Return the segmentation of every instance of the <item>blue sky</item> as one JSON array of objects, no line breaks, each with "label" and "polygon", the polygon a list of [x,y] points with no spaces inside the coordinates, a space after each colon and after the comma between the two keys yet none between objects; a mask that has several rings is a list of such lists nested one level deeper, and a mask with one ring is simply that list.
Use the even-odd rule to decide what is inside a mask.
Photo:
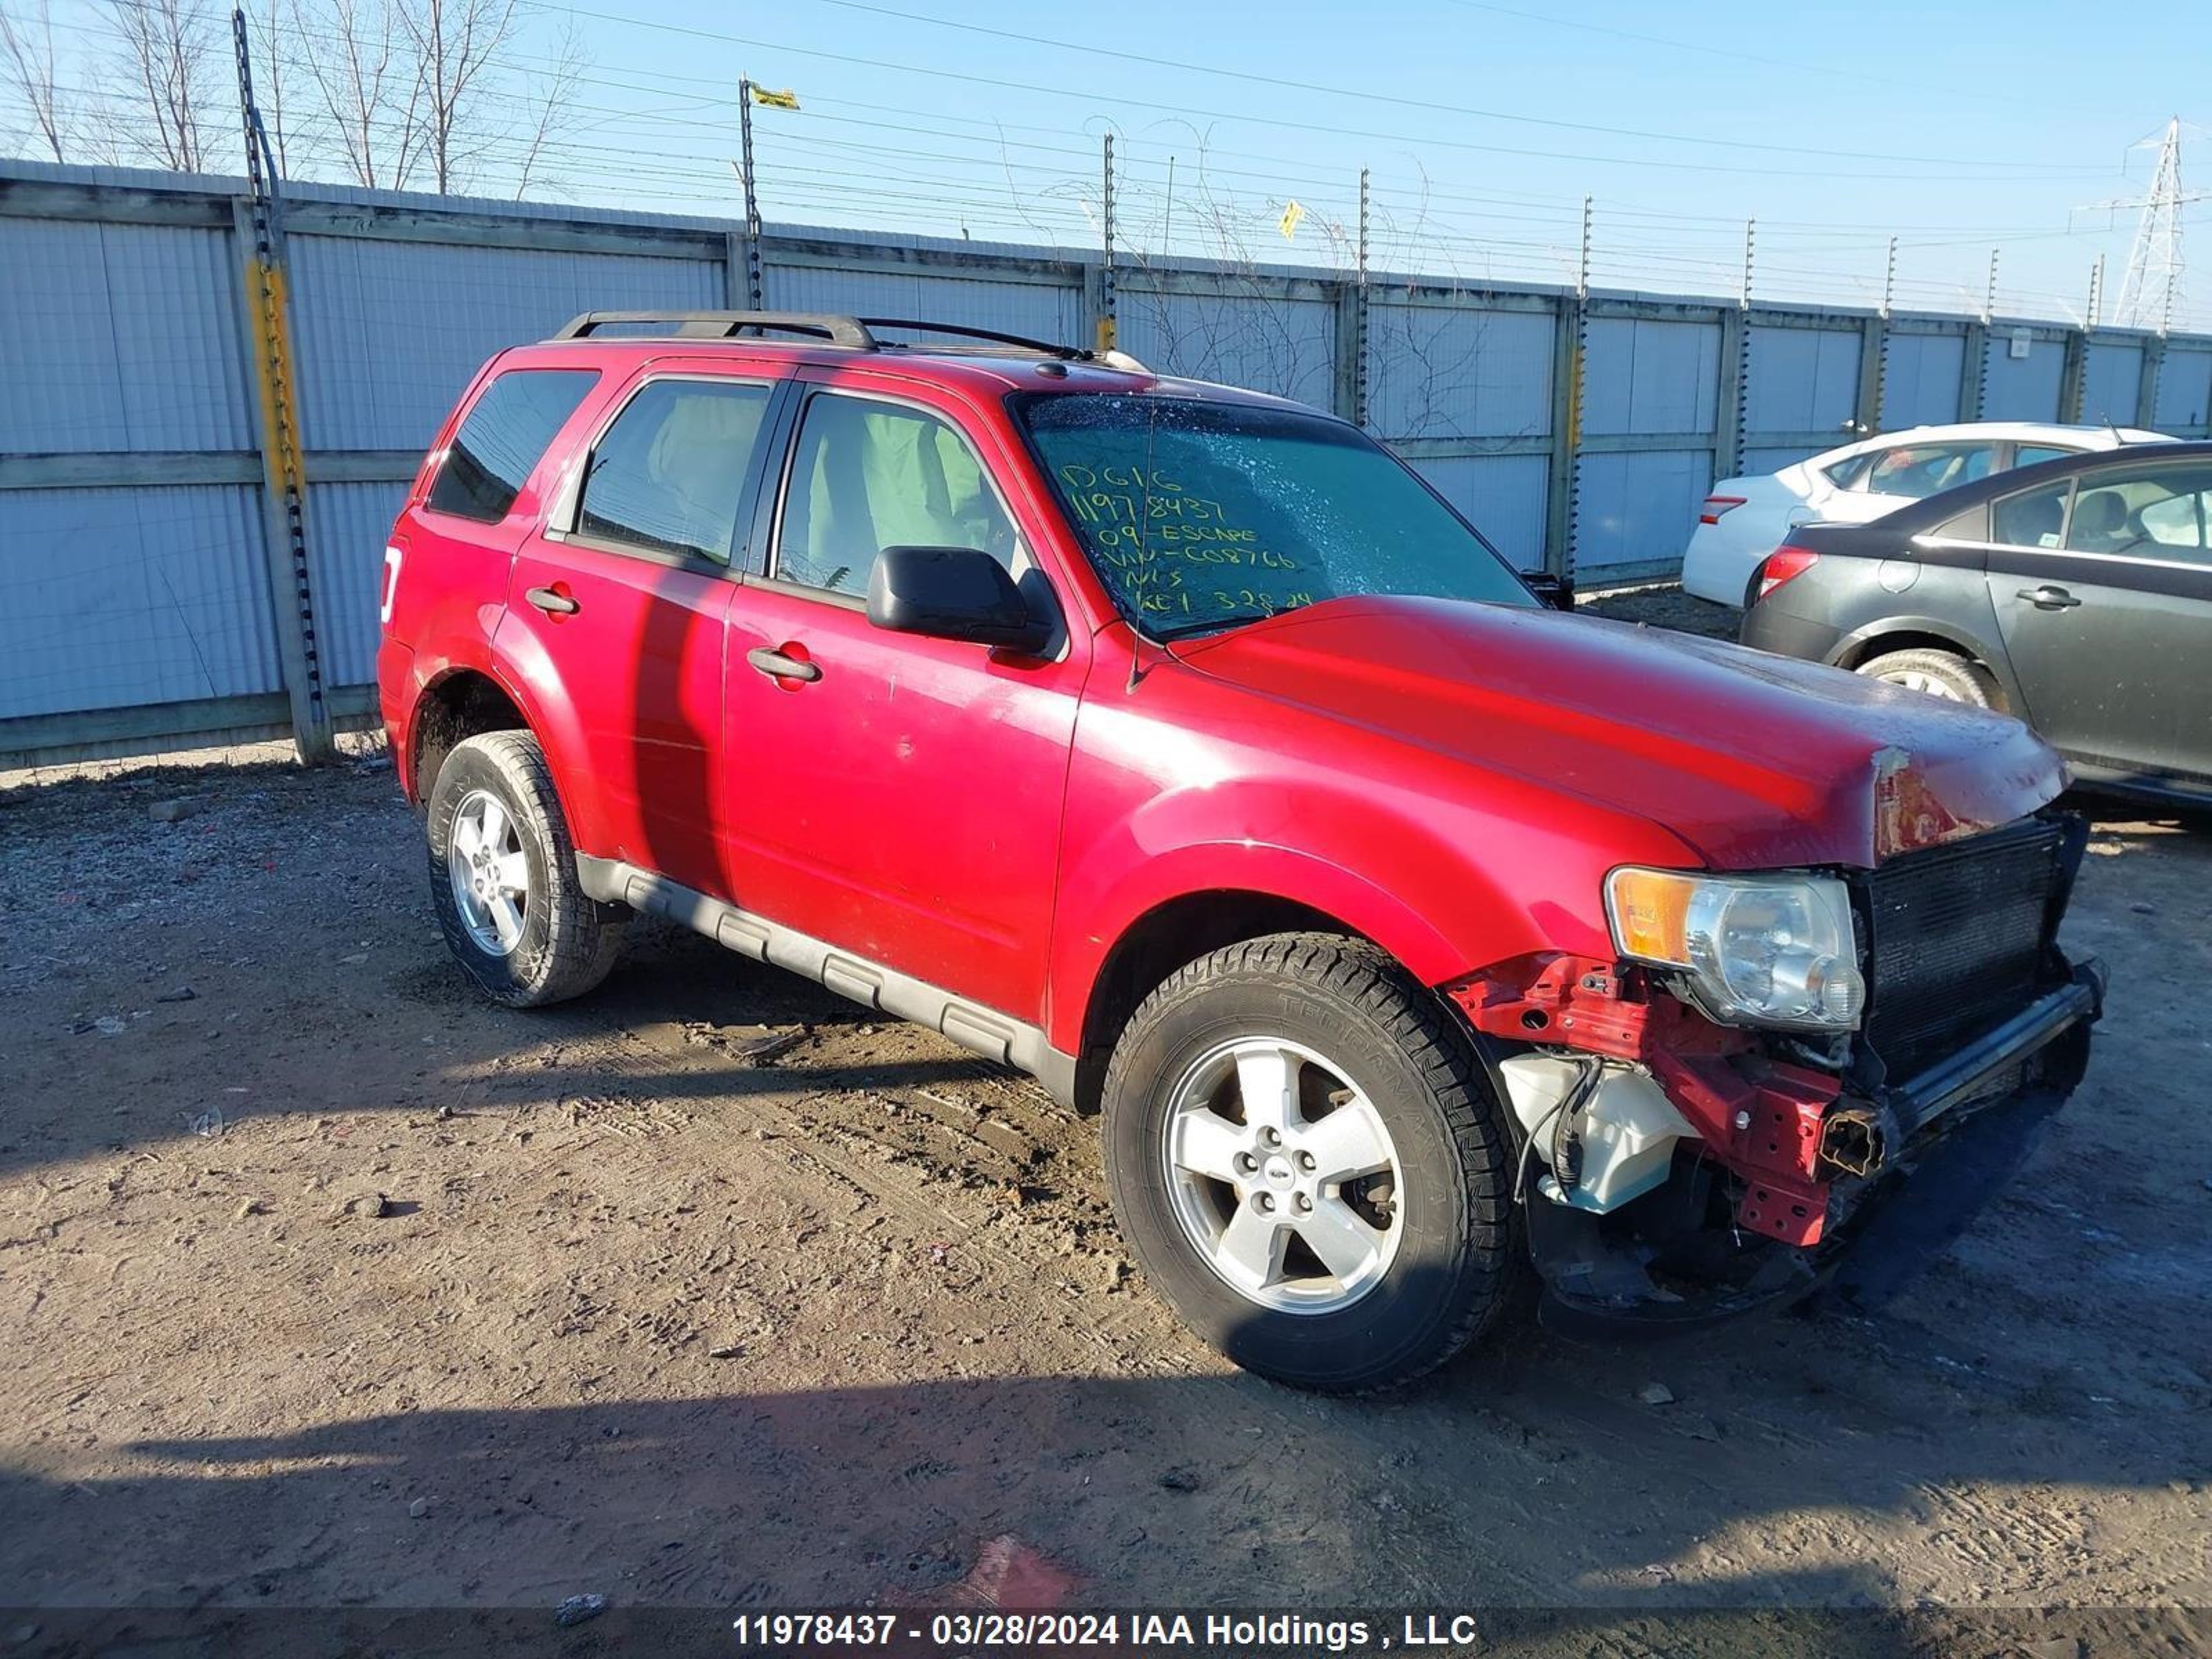
[{"label": "blue sky", "polygon": [[[1584,194],[1591,197],[1597,286],[1725,293],[1741,279],[1745,219],[1758,220],[1752,286],[1761,298],[1875,299],[1891,233],[1899,235],[1900,306],[1978,306],[1997,247],[2000,312],[2059,316],[2082,309],[2095,255],[2106,254],[2109,320],[2136,216],[2075,210],[2145,188],[2155,156],[2129,147],[2177,115],[2212,125],[2212,4],[2131,4],[2095,17],[2047,0],[1986,5],[1876,3],[1796,8],[1727,0],[1661,8],[1606,0],[1571,6],[1437,0],[1361,7],[1127,0],[1108,8],[914,0],[781,0],[774,7],[692,3],[637,8],[592,0],[580,8],[537,7],[512,94],[520,108],[562,27],[574,28],[586,62],[551,160],[553,186],[568,199],[716,214],[733,210],[736,76],[798,92],[801,111],[756,111],[762,198],[769,221],[872,225],[994,240],[1096,242],[1100,136],[1117,135],[1119,239],[1127,250],[1339,264],[1354,230],[1358,169],[1372,168],[1375,263],[1479,279],[1571,280]],[[2212,324],[2212,198],[2185,210],[2205,248],[2181,323]],[[87,48],[98,39],[88,0],[54,0],[65,40]],[[482,187],[499,193],[507,155],[493,146]],[[2193,176],[2212,185],[2212,133],[2203,134]],[[1288,241],[1278,226],[1291,200],[1307,212]]]}]

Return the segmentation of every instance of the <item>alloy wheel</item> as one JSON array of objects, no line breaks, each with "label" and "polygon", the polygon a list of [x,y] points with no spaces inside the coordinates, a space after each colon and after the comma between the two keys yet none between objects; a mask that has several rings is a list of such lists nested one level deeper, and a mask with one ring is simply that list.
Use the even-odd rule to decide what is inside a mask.
[{"label": "alloy wheel", "polygon": [[1389,1271],[1402,1237],[1401,1178],[1396,1146],[1375,1105],[1326,1058],[1298,1042],[1256,1036],[1224,1043],[1194,1060],[1175,1085],[1159,1151],[1175,1213],[1188,1242],[1215,1274],[1255,1304],[1278,1311],[1316,1315],[1340,1311],[1370,1292]]},{"label": "alloy wheel", "polygon": [[447,860],[451,890],[463,923],[473,943],[489,956],[509,956],[520,940],[530,900],[529,870],[514,816],[495,794],[479,788],[463,797],[453,820]]},{"label": "alloy wheel", "polygon": [[1948,683],[1923,671],[1914,669],[1898,669],[1876,677],[1881,681],[1947,701],[1962,701],[1955,689]]}]

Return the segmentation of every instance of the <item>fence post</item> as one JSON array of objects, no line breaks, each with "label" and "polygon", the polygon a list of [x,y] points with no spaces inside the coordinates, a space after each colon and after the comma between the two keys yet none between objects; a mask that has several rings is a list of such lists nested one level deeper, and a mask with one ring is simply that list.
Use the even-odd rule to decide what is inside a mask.
[{"label": "fence post", "polygon": [[1989,329],[1984,323],[1977,321],[1967,324],[1964,337],[1957,418],[1964,423],[1982,420],[1985,398]]},{"label": "fence post", "polygon": [[277,641],[298,758],[305,764],[321,764],[337,758],[336,727],[325,692],[307,527],[305,451],[291,357],[281,177],[253,93],[248,33],[243,9],[234,9],[231,21],[250,194],[232,199],[234,238],[240,270],[244,341],[251,353],[248,370],[258,393],[253,404],[253,438],[262,463],[264,552],[272,602],[271,623]]},{"label": "fence post", "polygon": [[725,236],[725,304],[727,310],[738,311],[751,308],[749,290],[749,270],[752,254],[750,237],[744,231],[729,231]]},{"label": "fence post", "polygon": [[1094,346],[1104,338],[1103,331],[1109,307],[1115,302],[1109,298],[1113,285],[1109,272],[1102,261],[1090,260],[1081,264],[1081,303],[1085,314],[1093,320]]},{"label": "fence post", "polygon": [[1354,270],[1350,279],[1338,283],[1335,300],[1334,407],[1338,415],[1365,430],[1368,425],[1370,358],[1369,273],[1369,171],[1363,167],[1360,176],[1358,216]]},{"label": "fence post", "polygon": [[2085,396],[2088,337],[2085,329],[2068,330],[2063,343],[2063,353],[2057,419],[2064,423],[2078,423],[2081,421]]},{"label": "fence post", "polygon": [[1341,418],[1364,426],[1361,383],[1365,368],[1362,361],[1364,328],[1356,279],[1341,279],[1334,284],[1334,383],[1332,392],[1332,410]]},{"label": "fence post", "polygon": [[1854,417],[1857,437],[1870,436],[1880,429],[1881,405],[1885,388],[1887,318],[1879,313],[1862,320],[1860,359]]},{"label": "fence post", "polygon": [[2166,339],[2162,337],[2146,337],[2142,344],[2142,362],[2135,425],[2142,428],[2155,429],[2159,382],[2166,354]]},{"label": "fence post", "polygon": [[282,266],[273,250],[263,251],[252,199],[233,198],[234,237],[240,256],[242,331],[248,354],[248,373],[258,392],[250,405],[252,441],[261,465],[265,568],[270,599],[270,614],[298,754],[304,763],[319,763],[336,757],[335,732],[325,695],[304,538],[304,483],[299,465],[294,389],[291,386]]},{"label": "fence post", "polygon": [[742,163],[740,168],[744,207],[743,267],[744,300],[737,301],[736,271],[725,289],[732,296],[731,309],[763,310],[764,291],[760,250],[762,222],[758,207],[757,187],[751,118],[755,88],[748,76],[741,76],[738,87]]},{"label": "fence post", "polygon": [[1114,141],[1112,133],[1103,134],[1101,211],[1101,260],[1092,271],[1091,288],[1096,333],[1095,348],[1102,353],[1118,348],[1118,302],[1114,264],[1115,243]]},{"label": "fence post", "polygon": [[1741,305],[1723,310],[1716,431],[1714,434],[1714,480],[1736,476],[1741,462],[1748,331],[1748,310]]},{"label": "fence post", "polygon": [[1548,573],[1564,578],[1572,575],[1576,478],[1581,413],[1583,361],[1587,318],[1586,296],[1580,293],[1563,293],[1556,299],[1552,371],[1551,441],[1547,480],[1544,566]]}]

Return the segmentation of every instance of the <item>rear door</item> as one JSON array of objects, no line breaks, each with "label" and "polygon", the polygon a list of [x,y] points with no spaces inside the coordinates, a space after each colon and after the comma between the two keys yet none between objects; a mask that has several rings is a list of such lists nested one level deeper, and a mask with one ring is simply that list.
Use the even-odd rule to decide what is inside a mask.
[{"label": "rear door", "polygon": [[920,383],[845,371],[814,371],[838,383],[806,386],[776,502],[766,574],[747,579],[729,613],[725,852],[737,903],[770,920],[990,1007],[1039,1024],[1066,774],[1089,646],[1065,630],[1045,660],[1003,653],[977,644],[890,633],[869,623],[864,597],[880,549],[898,544],[977,547],[1000,559],[1033,596],[1053,589],[1034,556],[1041,525],[1010,446],[961,398]]},{"label": "rear door", "polygon": [[[555,440],[592,394],[601,375],[595,368],[495,368],[434,459],[435,471],[412,496],[394,528],[383,579],[383,621],[402,641],[428,649],[448,633],[483,637],[506,587],[514,550],[542,514],[544,503],[532,485]],[[403,566],[414,578],[402,584]]]},{"label": "rear door", "polygon": [[2113,462],[1993,502],[1987,576],[1993,608],[2032,725],[2069,755],[2100,771],[2137,776],[2212,780],[2212,673],[2207,673],[2208,648],[2212,648],[2212,460]]},{"label": "rear door", "polygon": [[573,720],[576,753],[556,757],[556,772],[589,806],[571,806],[583,851],[621,859],[708,892],[720,890],[713,800],[721,721],[724,630],[737,560],[775,389],[774,380],[677,360],[651,363],[603,409],[583,465],[573,470],[540,532],[524,541],[509,581],[507,625],[528,635],[541,649],[509,654],[550,664]]}]

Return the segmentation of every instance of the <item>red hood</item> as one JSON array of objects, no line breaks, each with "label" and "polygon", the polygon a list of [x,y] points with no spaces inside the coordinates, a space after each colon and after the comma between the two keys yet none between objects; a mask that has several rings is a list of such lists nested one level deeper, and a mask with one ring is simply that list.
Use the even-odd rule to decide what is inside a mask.
[{"label": "red hood", "polygon": [[2059,757],[2021,723],[1815,665],[1686,635],[1587,616],[1418,599],[1360,598],[1334,600],[1176,649],[1189,667],[1225,682],[1485,768],[1508,771],[1644,818],[1674,832],[1713,868],[1751,869],[1825,864],[1868,866],[1889,855],[2011,822],[2054,799],[2067,781]]}]

